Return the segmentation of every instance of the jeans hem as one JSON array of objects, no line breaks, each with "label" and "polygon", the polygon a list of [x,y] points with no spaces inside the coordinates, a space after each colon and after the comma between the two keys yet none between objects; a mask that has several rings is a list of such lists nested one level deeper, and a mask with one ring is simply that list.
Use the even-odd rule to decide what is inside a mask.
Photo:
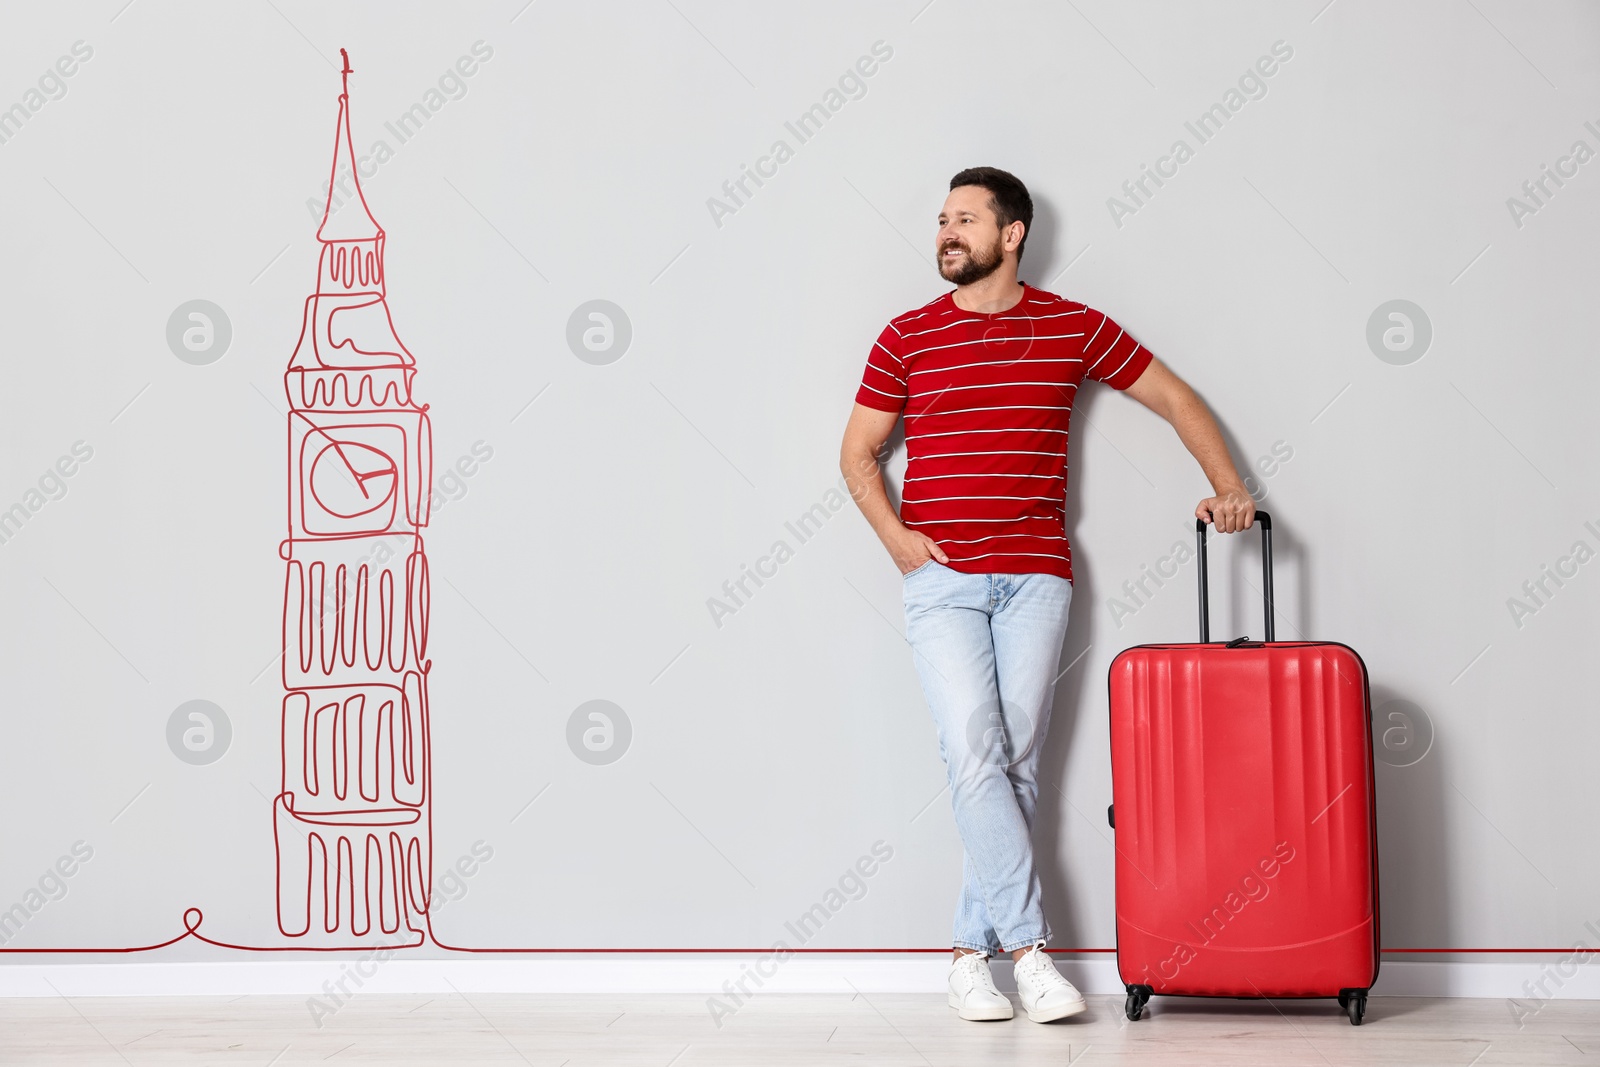
[{"label": "jeans hem", "polygon": [[971,950],[970,951],[982,953],[991,957],[998,955],[1000,951],[991,945],[984,945],[972,942],[957,940],[952,943],[954,948]]},{"label": "jeans hem", "polygon": [[1043,947],[1047,942],[1047,936],[1039,936],[1041,937],[1021,939],[1014,943],[1008,945],[1002,944],[1002,952],[1009,953],[1021,949],[1037,946]]}]

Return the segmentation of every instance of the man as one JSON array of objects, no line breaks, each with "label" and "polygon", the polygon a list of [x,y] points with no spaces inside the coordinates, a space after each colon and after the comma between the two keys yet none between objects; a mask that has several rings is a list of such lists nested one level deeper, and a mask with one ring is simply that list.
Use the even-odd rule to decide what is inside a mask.
[{"label": "man", "polygon": [[[890,322],[872,348],[841,448],[841,467],[857,503],[902,573],[908,642],[935,722],[965,856],[954,933],[948,1000],[964,1020],[1010,1019],[1014,1009],[993,985],[987,959],[1009,951],[1021,1001],[1031,1021],[1046,1022],[1084,1011],[1084,1000],[1042,951],[1050,936],[1030,839],[1038,791],[1037,768],[1052,702],[1072,591],[1071,555],[1064,527],[1069,417],[1081,383],[1095,380],[1127,393],[1168,421],[1201,467],[1216,494],[1201,500],[1194,513],[1225,533],[1251,527],[1255,508],[1208,409],[1192,390],[1110,318],[1092,308],[1019,282],[1017,270],[1034,210],[1024,183],[1005,171],[982,166],[955,174],[939,220],[935,243],[940,275],[956,288]],[[886,497],[877,458],[901,414],[906,417],[907,468],[900,516]]]}]

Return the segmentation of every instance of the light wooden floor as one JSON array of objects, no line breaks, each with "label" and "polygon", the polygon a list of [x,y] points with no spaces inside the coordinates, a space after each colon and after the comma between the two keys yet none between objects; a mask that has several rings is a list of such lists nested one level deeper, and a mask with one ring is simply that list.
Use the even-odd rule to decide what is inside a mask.
[{"label": "light wooden floor", "polygon": [[1121,997],[1091,996],[1089,1012],[1054,1025],[1032,1024],[1021,1016],[1004,1023],[962,1023],[936,994],[758,995],[718,1029],[708,1015],[704,998],[684,996],[566,997],[473,995],[357,997],[317,1027],[302,997],[55,999],[0,1000],[0,1064],[218,1064],[284,1067],[291,1064],[429,1064],[634,1065],[638,1066],[865,1064],[886,1067],[958,1064],[1099,1065],[1236,1065],[1342,1067],[1381,1065],[1473,1067],[1600,1064],[1600,1002],[1549,1002],[1519,1028],[1505,1000],[1372,999],[1364,1026],[1351,1027],[1332,1002],[1155,1000],[1140,1023],[1124,1020]]}]

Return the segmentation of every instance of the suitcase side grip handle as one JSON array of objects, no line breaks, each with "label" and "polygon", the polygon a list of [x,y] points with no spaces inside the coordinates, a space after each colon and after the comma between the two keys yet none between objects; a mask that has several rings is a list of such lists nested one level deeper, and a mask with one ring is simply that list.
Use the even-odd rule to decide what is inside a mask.
[{"label": "suitcase side grip handle", "polygon": [[[1257,510],[1254,515],[1254,520],[1261,528],[1262,539],[1264,622],[1264,640],[1269,643],[1275,639],[1272,560],[1271,549],[1271,515],[1265,511]],[[1209,613],[1206,520],[1196,517],[1196,524],[1199,583],[1199,626],[1201,643],[1209,642]]]}]

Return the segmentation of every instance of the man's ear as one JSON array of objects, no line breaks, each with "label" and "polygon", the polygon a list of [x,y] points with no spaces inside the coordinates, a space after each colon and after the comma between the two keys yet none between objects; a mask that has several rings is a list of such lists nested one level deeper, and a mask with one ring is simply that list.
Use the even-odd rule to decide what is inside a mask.
[{"label": "man's ear", "polygon": [[1003,240],[1003,250],[1008,251],[1014,251],[1021,245],[1026,232],[1026,225],[1020,220],[1015,220],[1005,228]]}]

